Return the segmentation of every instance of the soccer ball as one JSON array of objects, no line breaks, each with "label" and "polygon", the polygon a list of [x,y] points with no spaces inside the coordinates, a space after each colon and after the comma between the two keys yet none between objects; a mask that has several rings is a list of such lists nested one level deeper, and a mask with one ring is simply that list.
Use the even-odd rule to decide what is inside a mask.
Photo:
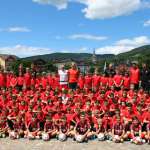
[{"label": "soccer ball", "polygon": [[49,139],[49,134],[45,133],[43,133],[42,136],[43,141],[48,141]]},{"label": "soccer ball", "polygon": [[138,144],[142,144],[142,139],[138,136],[139,137],[135,137],[133,140],[133,143]]},{"label": "soccer ball", "polygon": [[75,138],[78,143],[82,143],[84,139],[82,138],[84,138],[83,135],[77,135]]},{"label": "soccer ball", "polygon": [[121,140],[119,136],[117,135],[115,135],[114,138],[114,142],[119,143]]},{"label": "soccer ball", "polygon": [[99,133],[97,137],[99,141],[104,141],[105,139],[105,135],[102,133],[100,133],[100,135]]},{"label": "soccer ball", "polygon": [[13,131],[9,133],[10,140],[11,139],[17,139],[17,137],[18,137],[16,132]]},{"label": "soccer ball", "polygon": [[63,142],[64,141],[65,141],[67,137],[66,136],[64,133],[60,133],[58,136],[58,139]]},{"label": "soccer ball", "polygon": [[31,134],[33,133],[29,133],[28,136],[29,141],[30,140],[34,140],[35,138],[36,137]]}]

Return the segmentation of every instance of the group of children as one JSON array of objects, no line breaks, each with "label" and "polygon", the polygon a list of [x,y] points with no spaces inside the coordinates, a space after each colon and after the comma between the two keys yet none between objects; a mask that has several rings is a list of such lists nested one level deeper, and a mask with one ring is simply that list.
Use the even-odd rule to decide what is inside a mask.
[{"label": "group of children", "polygon": [[134,84],[130,83],[130,76],[127,72],[125,75],[120,75],[118,71],[114,77],[110,74],[108,78],[104,73],[101,77],[96,71],[94,75],[88,74],[84,76],[80,74],[78,81],[77,89],[63,88],[59,86],[59,75],[44,74],[35,76],[30,74],[28,69],[24,75],[15,76],[13,73],[6,74],[0,73],[0,137],[6,137],[8,136],[12,139],[24,138],[33,139],[42,139],[45,141],[55,138],[61,141],[65,141],[68,137],[78,142],[86,142],[89,140],[97,139],[100,141],[111,140],[117,143],[119,142],[130,141],[136,144],[149,143],[150,145],[150,98],[149,93],[142,88],[135,90]]}]

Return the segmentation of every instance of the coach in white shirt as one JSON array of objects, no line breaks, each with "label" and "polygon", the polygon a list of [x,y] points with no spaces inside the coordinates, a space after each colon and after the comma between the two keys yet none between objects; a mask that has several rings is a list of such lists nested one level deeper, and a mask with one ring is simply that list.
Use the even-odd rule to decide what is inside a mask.
[{"label": "coach in white shirt", "polygon": [[68,88],[68,70],[65,70],[64,65],[62,65],[58,71],[59,79],[60,86],[61,90],[63,88],[67,89],[65,88]]}]

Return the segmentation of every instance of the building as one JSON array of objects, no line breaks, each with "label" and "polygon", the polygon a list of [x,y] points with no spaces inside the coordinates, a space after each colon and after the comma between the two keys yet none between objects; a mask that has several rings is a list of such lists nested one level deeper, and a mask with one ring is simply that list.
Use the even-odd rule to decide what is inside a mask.
[{"label": "building", "polygon": [[62,60],[58,60],[54,62],[54,65],[58,68],[60,68],[62,65],[67,66],[71,66],[72,63],[76,63],[77,66],[81,73],[86,73],[89,68],[89,63],[88,65],[85,61],[81,60],[69,59],[66,59]]},{"label": "building", "polygon": [[93,51],[92,59],[92,63],[95,64],[97,63],[97,59],[95,51],[95,48]]},{"label": "building", "polygon": [[11,70],[11,68],[12,64],[19,58],[17,56],[13,55],[0,54],[0,68],[6,71],[7,70]]}]

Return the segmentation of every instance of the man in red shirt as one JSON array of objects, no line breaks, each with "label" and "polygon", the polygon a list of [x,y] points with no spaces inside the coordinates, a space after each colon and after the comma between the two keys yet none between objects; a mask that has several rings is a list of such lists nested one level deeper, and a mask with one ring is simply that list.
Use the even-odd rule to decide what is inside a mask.
[{"label": "man in red shirt", "polygon": [[75,90],[76,90],[77,86],[78,79],[79,75],[79,72],[75,63],[73,63],[71,69],[68,70],[68,74],[69,84],[70,89]]},{"label": "man in red shirt", "polygon": [[133,61],[132,67],[130,69],[130,83],[133,84],[134,84],[136,90],[137,89],[139,88],[140,75],[140,71],[136,63],[134,62]]}]

